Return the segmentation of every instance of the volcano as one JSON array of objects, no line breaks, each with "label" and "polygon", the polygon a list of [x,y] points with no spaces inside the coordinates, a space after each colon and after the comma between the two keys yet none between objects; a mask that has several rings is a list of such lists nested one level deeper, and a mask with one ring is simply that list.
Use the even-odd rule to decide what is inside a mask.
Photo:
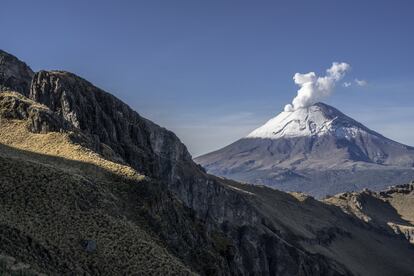
[{"label": "volcano", "polygon": [[220,176],[250,183],[270,186],[286,191],[295,191],[304,192],[317,197],[348,191],[357,191],[366,188],[379,191],[391,183],[398,184],[404,183],[414,178],[414,148],[389,139],[370,129],[331,106],[323,103],[317,103],[311,106],[291,111],[282,112],[243,138],[221,149],[196,158],[195,161],[201,165],[210,173]]}]

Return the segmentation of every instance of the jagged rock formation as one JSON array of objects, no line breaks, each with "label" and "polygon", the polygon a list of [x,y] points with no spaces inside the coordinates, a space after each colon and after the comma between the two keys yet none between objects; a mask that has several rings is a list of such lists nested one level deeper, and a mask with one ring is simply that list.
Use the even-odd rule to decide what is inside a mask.
[{"label": "jagged rock formation", "polygon": [[322,103],[318,103],[310,107],[303,108],[290,112],[283,112],[245,137],[222,149],[196,158],[195,161],[205,167],[209,173],[241,181],[257,184],[263,184],[287,191],[295,191],[304,192],[318,197],[348,191],[356,191],[368,188],[375,190],[380,190],[391,184],[403,184],[414,178],[414,148],[393,141],[371,130],[332,107]]},{"label": "jagged rock formation", "polygon": [[372,231],[368,223],[342,211],[339,207],[329,205],[300,194],[289,194],[265,187],[246,185],[209,175],[193,162],[185,147],[173,133],[147,120],[116,98],[71,73],[56,71],[41,71],[34,75],[28,99],[16,93],[0,93],[0,149],[1,187],[0,208],[4,211],[0,217],[0,226],[7,230],[0,232],[0,239],[10,242],[0,244],[0,252],[30,266],[41,272],[66,274],[71,271],[79,274],[166,273],[213,275],[387,275],[412,273],[414,265],[413,248],[407,241],[383,229]]},{"label": "jagged rock formation", "polygon": [[68,129],[67,123],[63,119],[52,112],[45,106],[35,103],[24,97],[20,94],[16,92],[3,92],[0,103],[0,115],[4,118],[24,120],[28,120],[28,127],[32,132],[37,133],[46,133],[52,131],[60,131],[64,129]]},{"label": "jagged rock formation", "polygon": [[30,85],[33,75],[33,71],[23,62],[19,60],[15,57],[1,50],[0,51],[0,92],[2,91],[11,90],[19,92],[28,97]]},{"label": "jagged rock formation", "polygon": [[95,141],[95,150],[102,152],[102,145],[109,146],[119,159],[123,160],[138,170],[148,174],[168,177],[177,161],[186,162],[191,162],[191,157],[186,148],[172,132],[166,130],[143,118],[120,100],[96,87],[85,80],[68,72],[54,71],[50,72],[40,71],[34,75],[29,97],[33,100],[46,106],[57,115],[61,117],[71,126],[92,137]]},{"label": "jagged rock formation", "polygon": [[325,199],[326,202],[339,206],[347,213],[352,214],[376,228],[403,235],[412,243],[414,243],[414,183],[409,184],[393,186],[384,191],[376,192],[365,190],[363,192],[343,193]]}]

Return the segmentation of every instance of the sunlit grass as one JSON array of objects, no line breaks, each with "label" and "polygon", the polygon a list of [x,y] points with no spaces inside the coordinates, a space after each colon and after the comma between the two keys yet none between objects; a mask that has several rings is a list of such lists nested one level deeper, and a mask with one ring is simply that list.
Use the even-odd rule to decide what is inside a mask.
[{"label": "sunlit grass", "polygon": [[[90,150],[80,145],[73,143],[70,139],[70,133],[65,133],[51,132],[44,134],[31,133],[27,129],[25,121],[0,119],[0,144],[6,145],[18,149],[40,154],[63,158],[70,160],[79,161],[97,166],[117,175],[139,181],[145,179],[145,176],[139,173],[130,167],[110,161],[104,158],[97,153]],[[85,167],[79,167],[80,170],[85,170]],[[63,164],[55,164],[59,166]]]}]

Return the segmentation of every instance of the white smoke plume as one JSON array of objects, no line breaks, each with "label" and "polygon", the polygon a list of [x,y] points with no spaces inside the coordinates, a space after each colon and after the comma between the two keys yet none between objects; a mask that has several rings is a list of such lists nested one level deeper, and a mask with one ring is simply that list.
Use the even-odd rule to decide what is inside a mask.
[{"label": "white smoke plume", "polygon": [[284,111],[288,112],[293,111],[297,109],[307,107],[313,104],[330,95],[333,91],[336,83],[343,78],[346,73],[351,68],[349,64],[343,62],[341,63],[334,62],[330,68],[326,70],[326,76],[318,77],[314,72],[310,72],[306,74],[296,73],[293,78],[295,83],[301,88],[297,92],[297,96],[293,99],[292,103],[285,106]]}]

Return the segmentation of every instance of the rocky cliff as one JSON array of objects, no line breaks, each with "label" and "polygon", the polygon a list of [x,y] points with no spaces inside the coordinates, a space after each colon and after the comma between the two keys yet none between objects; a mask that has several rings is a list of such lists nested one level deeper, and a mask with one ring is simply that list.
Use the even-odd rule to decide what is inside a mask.
[{"label": "rocky cliff", "polygon": [[339,194],[325,199],[325,202],[339,206],[347,213],[351,214],[368,223],[375,228],[393,232],[398,235],[404,235],[407,240],[414,244],[414,216],[413,212],[414,204],[414,183],[401,185],[389,187],[386,191],[376,192],[365,190],[361,192],[345,193]]},{"label": "rocky cliff", "polygon": [[[385,229],[372,230],[368,223],[334,205],[324,203],[300,194],[289,194],[265,187],[246,185],[209,175],[193,162],[185,147],[174,134],[142,117],[118,99],[74,74],[60,71],[41,71],[34,75],[28,96],[13,92],[0,93],[0,155],[3,169],[0,178],[2,193],[0,207],[4,211],[0,224],[11,230],[0,232],[0,238],[10,242],[0,244],[0,251],[7,255],[46,273],[67,273],[71,271],[88,274],[123,273],[197,273],[203,275],[377,275],[410,274],[414,266],[413,249],[407,240]],[[18,235],[19,240],[10,240],[9,235]]]},{"label": "rocky cliff", "polygon": [[23,62],[19,60],[14,56],[0,50],[0,92],[3,91],[10,90],[17,91],[21,93],[26,96],[28,96],[31,82],[33,75],[33,71]]}]

